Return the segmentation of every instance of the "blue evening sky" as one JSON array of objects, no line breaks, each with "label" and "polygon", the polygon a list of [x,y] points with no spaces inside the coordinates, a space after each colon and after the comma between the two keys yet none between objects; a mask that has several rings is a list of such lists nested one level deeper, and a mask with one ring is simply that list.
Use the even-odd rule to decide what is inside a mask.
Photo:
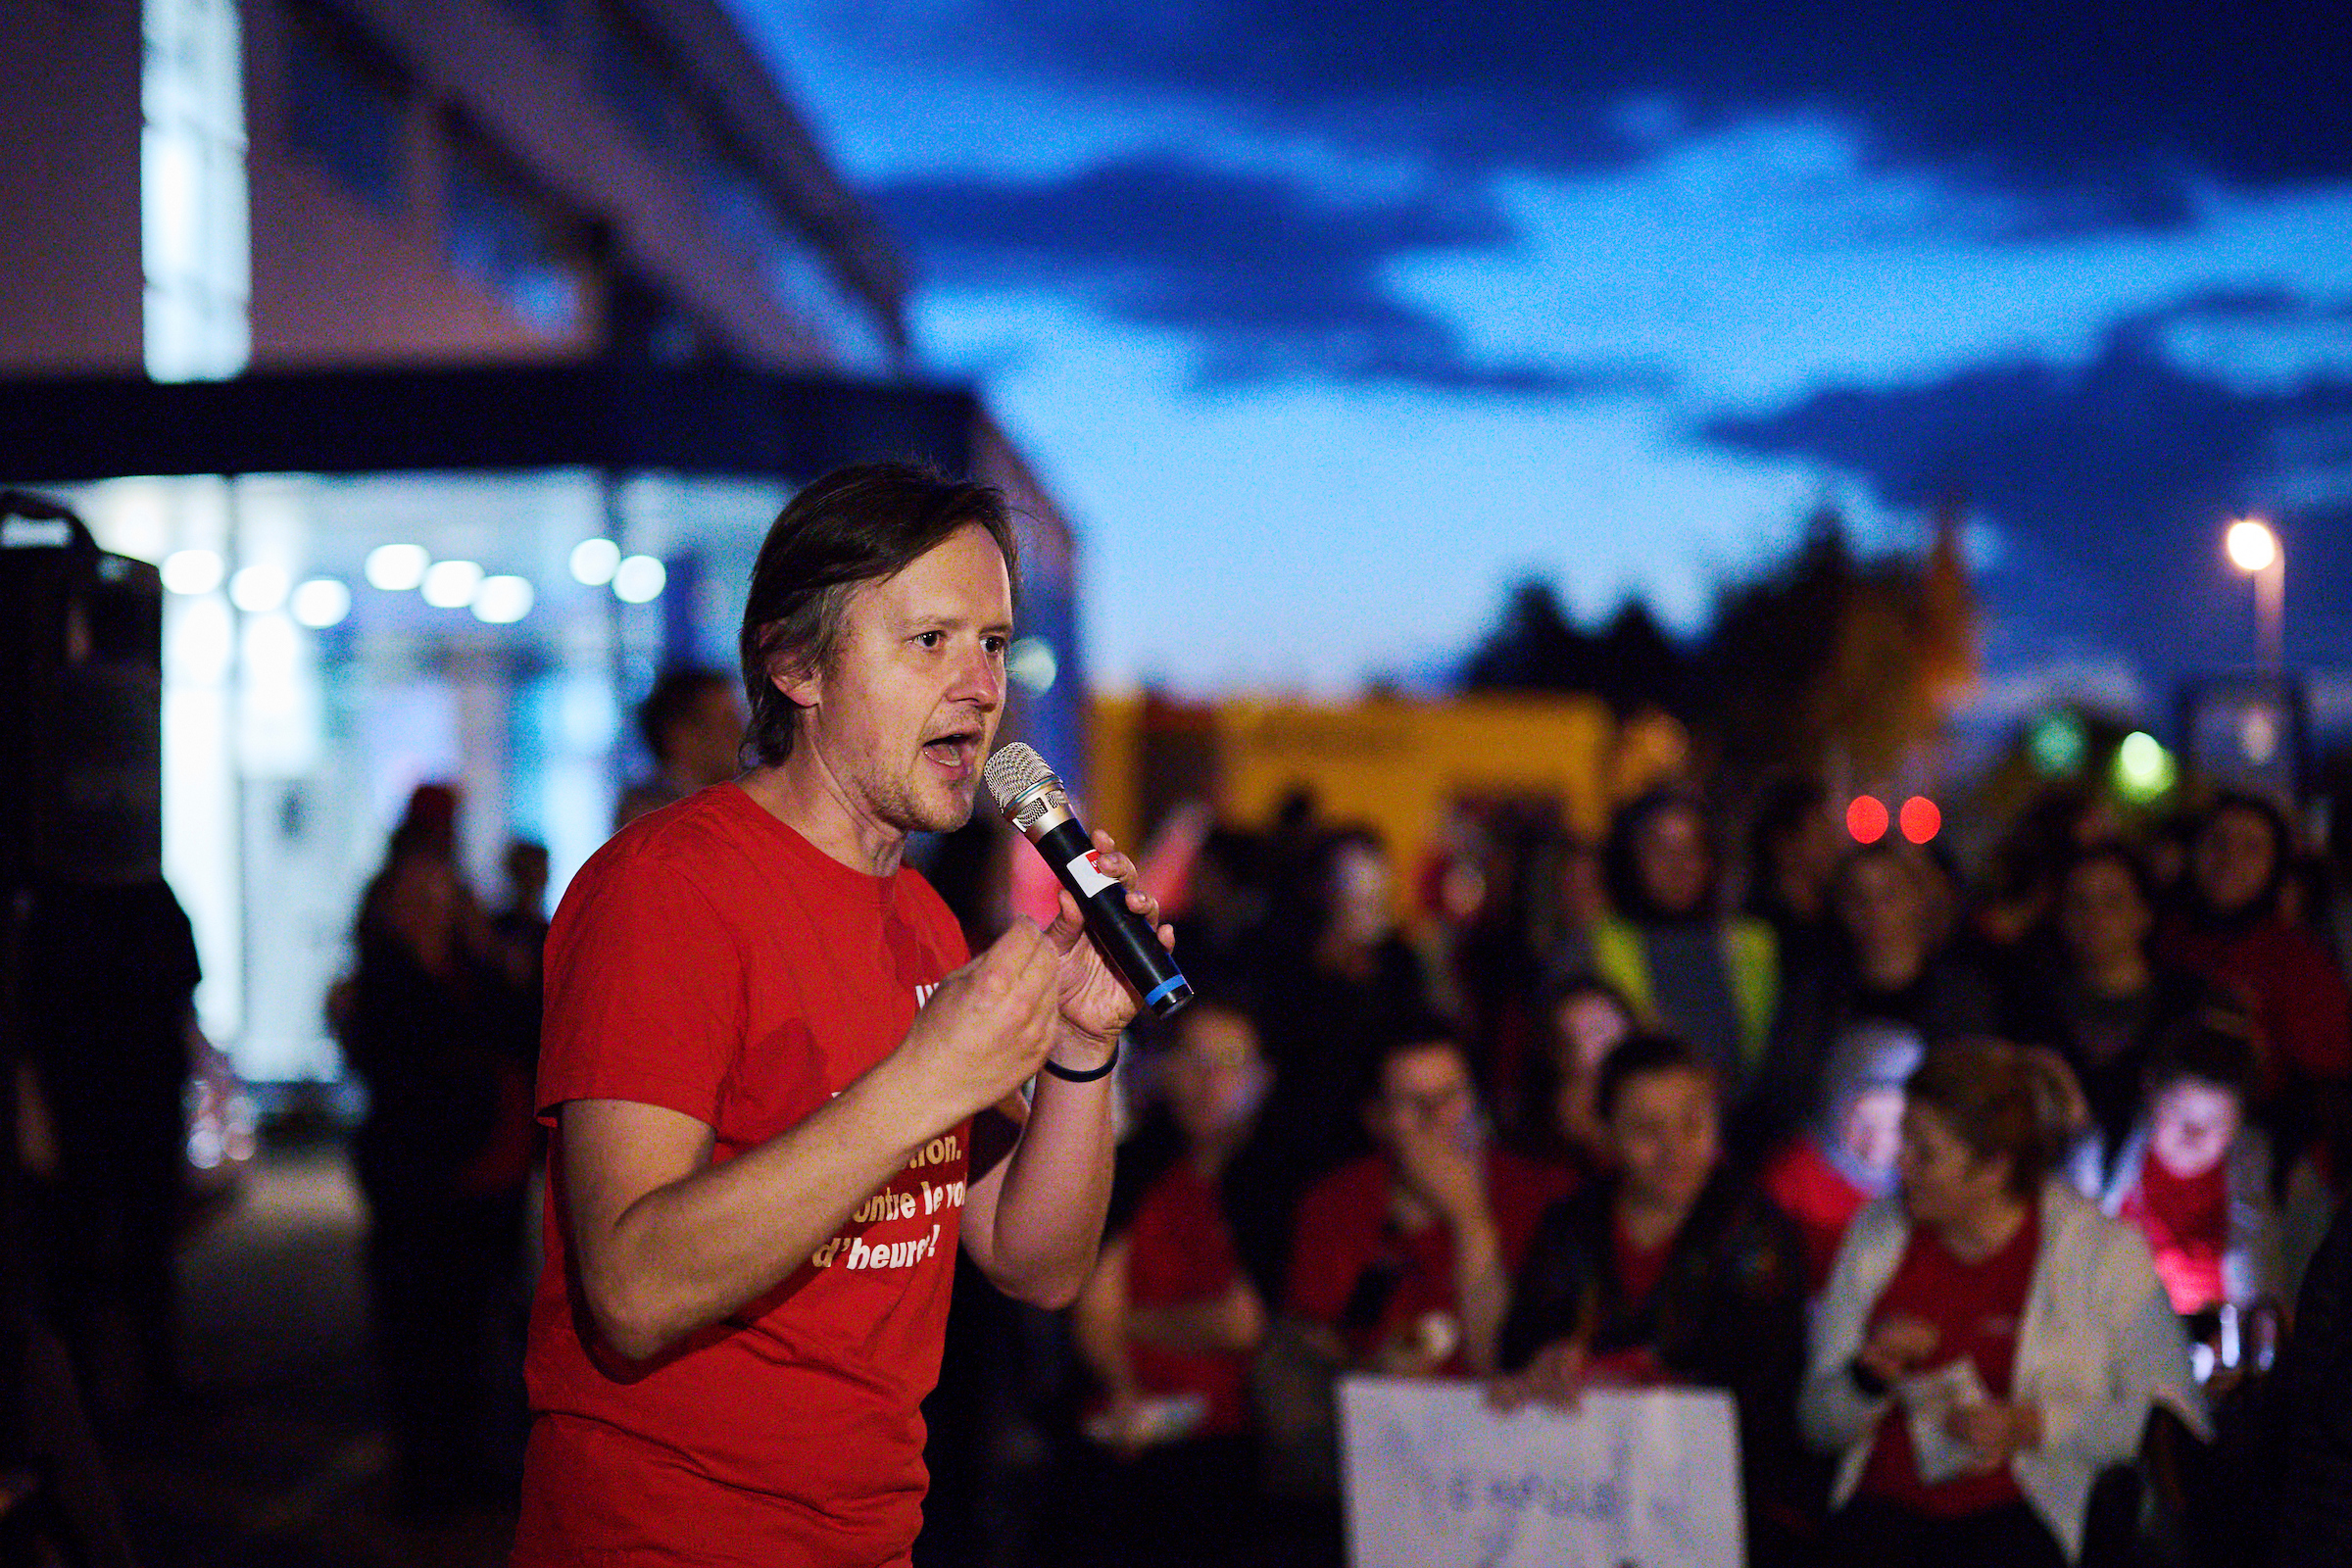
[{"label": "blue evening sky", "polygon": [[1821,498],[1843,506],[1865,550],[1917,546],[1928,502],[1953,486],[1969,499],[1995,702],[2068,684],[2144,705],[2180,670],[2250,657],[2251,597],[2216,555],[2222,519],[2251,507],[2277,517],[2289,543],[2290,655],[2320,665],[2352,658],[2352,55],[2320,7],[1967,11],[1920,4],[1653,5],[1637,16],[1534,3],[1100,7],[1071,0],[731,0],[838,161],[902,237],[919,275],[913,322],[929,368],[975,380],[1074,517],[1084,544],[1086,660],[1098,685],[1344,693],[1376,676],[1439,679],[1494,620],[1511,583],[1541,573],[1589,620],[1638,594],[1674,629],[1697,629],[1718,588],[1778,559]]}]

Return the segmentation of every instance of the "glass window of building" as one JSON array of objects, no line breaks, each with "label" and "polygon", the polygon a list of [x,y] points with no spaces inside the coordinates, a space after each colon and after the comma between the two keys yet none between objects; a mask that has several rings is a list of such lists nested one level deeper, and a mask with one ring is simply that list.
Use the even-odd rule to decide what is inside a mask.
[{"label": "glass window of building", "polygon": [[391,58],[342,20],[305,8],[290,8],[286,54],[285,133],[289,145],[318,159],[350,190],[382,214],[392,215],[403,206],[400,146],[406,81]]},{"label": "glass window of building", "polygon": [[459,121],[447,125],[447,157],[443,185],[444,248],[453,270],[492,289],[517,318],[549,337],[568,336],[578,329],[584,315],[583,261],[575,223],[552,200],[499,159],[486,142]]},{"label": "glass window of building", "polygon": [[895,368],[897,355],[877,310],[844,281],[831,258],[784,210],[748,157],[715,122],[706,122],[699,134],[694,170],[703,204],[737,246],[748,254],[770,296],[780,308],[831,346],[843,367],[881,375]]},{"label": "glass window of building", "polygon": [[680,117],[671,80],[671,69],[639,24],[608,0],[593,11],[593,73],[617,115],[644,143],[653,148],[669,147],[678,131]]}]

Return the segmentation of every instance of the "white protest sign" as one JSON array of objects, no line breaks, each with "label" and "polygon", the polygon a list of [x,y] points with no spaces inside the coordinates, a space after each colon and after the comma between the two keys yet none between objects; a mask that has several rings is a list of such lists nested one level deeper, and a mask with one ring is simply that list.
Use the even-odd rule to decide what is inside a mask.
[{"label": "white protest sign", "polygon": [[1732,1399],[1720,1391],[1589,1392],[1573,1414],[1533,1406],[1505,1416],[1487,1407],[1479,1385],[1457,1381],[1349,1377],[1339,1389],[1350,1562],[1356,1568],[1741,1568],[1743,1553],[1737,1431]]}]

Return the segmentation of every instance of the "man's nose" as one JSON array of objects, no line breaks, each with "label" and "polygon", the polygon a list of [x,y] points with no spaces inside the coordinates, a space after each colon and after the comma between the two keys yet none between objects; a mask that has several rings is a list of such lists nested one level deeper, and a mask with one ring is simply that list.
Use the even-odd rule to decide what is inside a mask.
[{"label": "man's nose", "polygon": [[1001,662],[989,652],[983,643],[975,641],[967,647],[963,658],[958,663],[949,695],[952,700],[971,702],[985,710],[992,710],[1003,705],[1005,688],[1005,675]]}]

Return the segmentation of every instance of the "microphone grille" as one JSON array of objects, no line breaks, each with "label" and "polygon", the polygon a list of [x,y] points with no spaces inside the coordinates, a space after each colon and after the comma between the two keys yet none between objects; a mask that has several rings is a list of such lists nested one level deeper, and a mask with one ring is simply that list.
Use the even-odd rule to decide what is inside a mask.
[{"label": "microphone grille", "polygon": [[1039,786],[1055,778],[1051,768],[1033,748],[1023,743],[1014,742],[999,749],[984,766],[984,780],[1001,812],[1008,810],[1013,803]]}]

